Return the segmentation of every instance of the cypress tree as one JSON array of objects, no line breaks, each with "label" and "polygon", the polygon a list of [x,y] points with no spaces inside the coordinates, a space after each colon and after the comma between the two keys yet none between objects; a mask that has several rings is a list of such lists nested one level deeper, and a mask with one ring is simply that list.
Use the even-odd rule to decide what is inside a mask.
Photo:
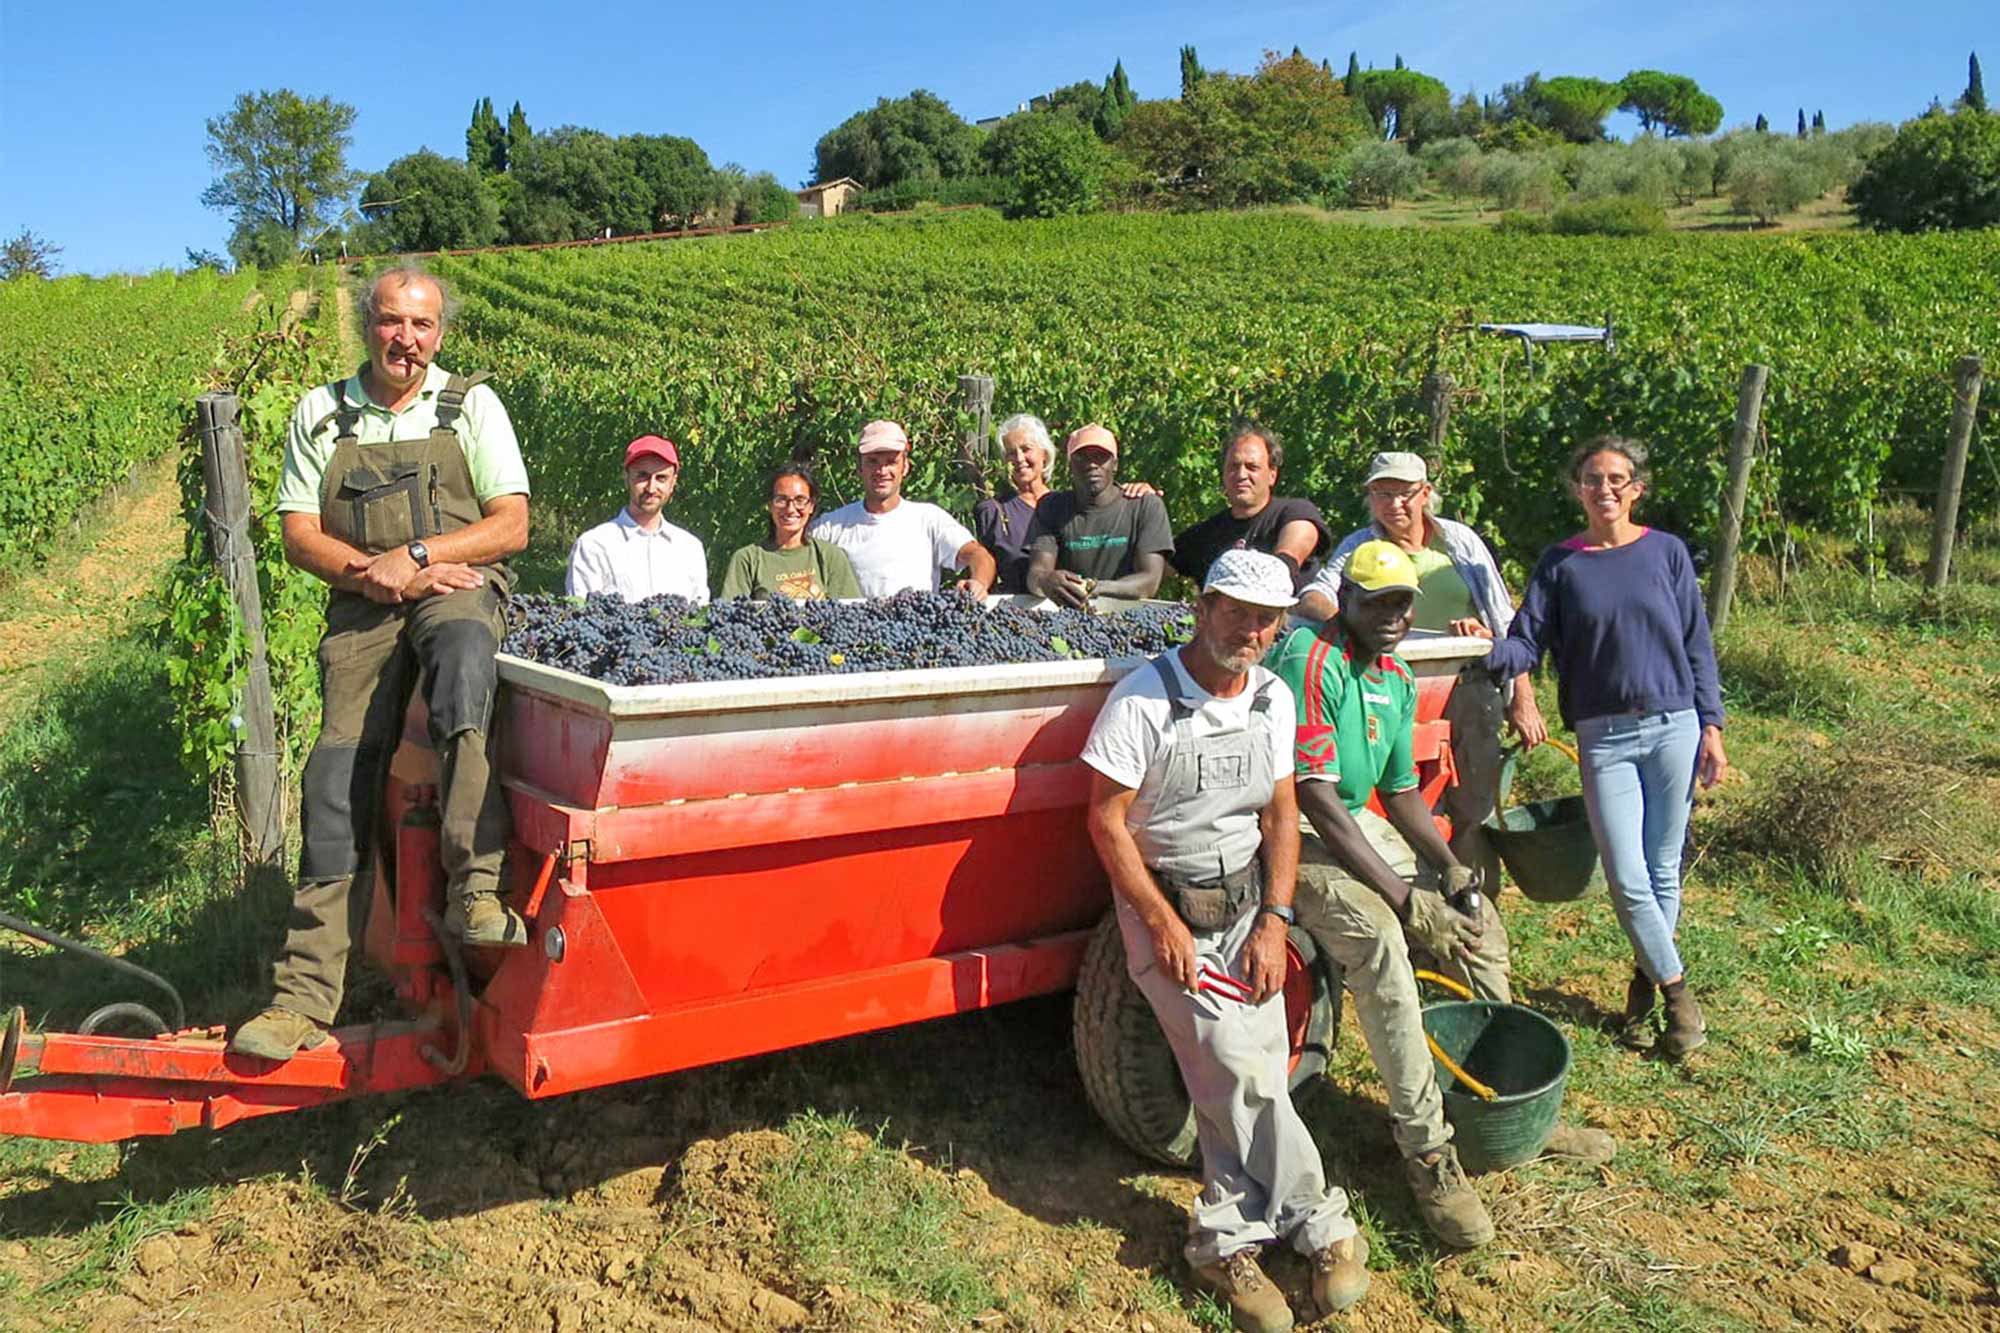
[{"label": "cypress tree", "polygon": [[1756,118],[1754,128],[1756,132],[1761,134],[1769,132],[1769,123],[1767,118],[1761,111]]},{"label": "cypress tree", "polygon": [[1984,91],[1982,73],[1977,55],[1974,51],[1969,57],[1968,84],[1962,99],[1965,106],[1974,111],[1987,111],[1988,105]]},{"label": "cypress tree", "polygon": [[1812,122],[1812,130],[1815,137],[1823,135],[1826,131],[1826,125],[1823,110],[1816,110]]},{"label": "cypress tree", "polygon": [[1405,69],[1405,64],[1403,59],[1399,53],[1395,55],[1393,68],[1396,70],[1401,70]]},{"label": "cypress tree", "polygon": [[1807,139],[1808,129],[1806,117],[1802,107],[1798,109],[1795,137],[1800,140]]},{"label": "cypress tree", "polygon": [[533,133],[518,99],[512,108],[505,130],[507,159],[511,163],[532,140]]},{"label": "cypress tree", "polygon": [[1331,79],[1330,59],[1323,58],[1321,64],[1322,71]]},{"label": "cypress tree", "polygon": [[1197,58],[1196,49],[1193,45],[1184,45],[1180,50],[1181,80],[1181,95],[1183,100],[1191,99],[1195,87],[1206,76]]},{"label": "cypress tree", "polygon": [[1112,78],[1114,92],[1120,109],[1129,111],[1135,103],[1136,99],[1130,87],[1128,76],[1122,67],[1122,58],[1115,62]]},{"label": "cypress tree", "polygon": [[1350,58],[1343,84],[1344,94],[1351,99],[1358,97],[1361,71],[1358,60],[1358,53],[1351,51]]}]

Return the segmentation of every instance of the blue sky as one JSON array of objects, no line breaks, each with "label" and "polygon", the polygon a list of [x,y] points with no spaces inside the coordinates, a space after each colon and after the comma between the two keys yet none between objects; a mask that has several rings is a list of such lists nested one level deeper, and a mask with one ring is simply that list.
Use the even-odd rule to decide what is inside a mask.
[{"label": "blue sky", "polygon": [[817,136],[877,97],[929,87],[969,119],[1002,112],[1031,94],[1083,78],[1101,79],[1120,57],[1140,97],[1176,95],[1179,45],[1192,42],[1208,68],[1251,69],[1264,48],[1301,48],[1342,68],[1349,49],[1384,67],[1397,55],[1454,88],[1489,92],[1531,70],[1616,78],[1635,66],[1690,73],[1725,104],[1727,124],[1749,123],[1760,110],[1787,128],[1799,107],[1824,110],[1831,125],[1906,118],[1963,90],[1967,55],[1985,35],[2000,63],[1991,0],[1841,0],[1631,5],[1592,0],[1416,0],[1398,5],[1113,3],[1033,0],[963,9],[939,4],[793,3],[682,6],[597,3],[304,7],[228,2],[181,5],[0,0],[0,237],[27,227],[63,248],[63,272],[139,271],[179,264],[187,247],[222,249],[229,222],[198,202],[212,174],[204,155],[205,119],[226,112],[238,92],[283,86],[357,107],[350,163],[369,171],[422,146],[458,156],[474,99],[489,95],[501,114],[517,99],[538,130],[570,122],[613,132],[677,133],[697,139],[713,160],[770,170],[791,185],[807,177]]}]

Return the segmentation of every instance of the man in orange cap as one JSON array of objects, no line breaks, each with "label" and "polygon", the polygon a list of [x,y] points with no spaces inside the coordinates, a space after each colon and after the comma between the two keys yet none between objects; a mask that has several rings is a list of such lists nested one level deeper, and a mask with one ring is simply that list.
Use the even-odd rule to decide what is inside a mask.
[{"label": "man in orange cap", "polygon": [[1167,556],[1173,549],[1172,527],[1158,495],[1126,496],[1117,485],[1118,441],[1106,427],[1092,423],[1072,433],[1065,444],[1072,486],[1068,492],[1052,492],[1039,502],[1029,529],[1030,562],[1027,577],[1028,590],[1064,606],[1085,607],[1098,595],[1140,599],[1154,595],[1165,573]]},{"label": "man in orange cap", "polygon": [[629,442],[624,452],[624,471],[629,500],[613,519],[588,530],[577,539],[571,553],[565,587],[570,596],[614,592],[633,604],[653,595],[672,594],[700,604],[710,600],[705,547],[693,534],[664,520],[663,511],[675,489],[679,467],[677,447],[670,441],[648,433]]}]

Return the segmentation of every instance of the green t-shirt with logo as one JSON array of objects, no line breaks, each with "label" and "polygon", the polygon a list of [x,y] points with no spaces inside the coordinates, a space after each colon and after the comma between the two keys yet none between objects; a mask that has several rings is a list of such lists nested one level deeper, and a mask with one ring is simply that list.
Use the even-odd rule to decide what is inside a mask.
[{"label": "green t-shirt with logo", "polygon": [[1376,790],[1387,797],[1419,785],[1412,753],[1417,693],[1415,678],[1406,663],[1393,654],[1359,660],[1335,619],[1316,629],[1304,625],[1289,634],[1265,663],[1290,689],[1297,702],[1295,774],[1302,781],[1333,781],[1347,809],[1358,812]]},{"label": "green t-shirt with logo", "polygon": [[1029,528],[1028,545],[1031,552],[1052,551],[1057,554],[1057,568],[1096,580],[1118,579],[1134,572],[1139,554],[1170,554],[1174,546],[1171,524],[1158,496],[1127,497],[1120,495],[1107,504],[1086,508],[1079,505],[1074,491],[1052,492],[1040,500]]}]

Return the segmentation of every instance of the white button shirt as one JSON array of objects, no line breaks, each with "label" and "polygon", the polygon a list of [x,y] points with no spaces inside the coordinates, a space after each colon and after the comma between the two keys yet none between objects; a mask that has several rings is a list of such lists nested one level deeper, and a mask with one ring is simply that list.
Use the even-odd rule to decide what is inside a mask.
[{"label": "white button shirt", "polygon": [[566,590],[573,597],[598,592],[617,593],[630,603],[658,594],[675,594],[701,604],[710,599],[705,551],[702,542],[688,531],[663,520],[652,533],[641,528],[627,509],[621,509],[614,519],[583,532],[574,544],[568,566]]}]

